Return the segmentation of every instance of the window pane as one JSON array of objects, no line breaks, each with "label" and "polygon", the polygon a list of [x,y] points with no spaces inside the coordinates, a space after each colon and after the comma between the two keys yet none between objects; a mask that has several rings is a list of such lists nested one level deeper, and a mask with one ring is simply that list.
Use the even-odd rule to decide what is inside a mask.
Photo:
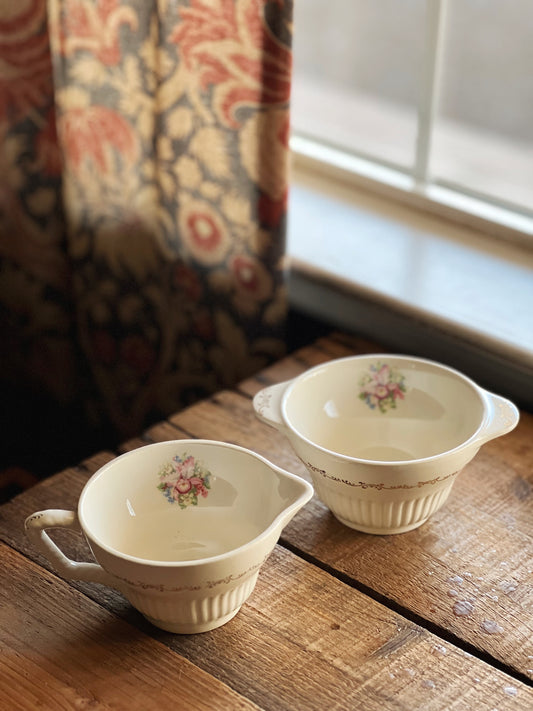
[{"label": "window pane", "polygon": [[292,102],[292,122],[294,131],[372,157],[407,168],[413,165],[416,130],[419,75],[424,42],[425,0],[320,0],[296,0],[294,4],[294,76]]},{"label": "window pane", "polygon": [[526,0],[449,0],[446,16],[446,34],[439,115],[435,126],[431,172],[434,178],[446,180],[477,193],[482,193],[530,208],[533,187],[533,2]]}]

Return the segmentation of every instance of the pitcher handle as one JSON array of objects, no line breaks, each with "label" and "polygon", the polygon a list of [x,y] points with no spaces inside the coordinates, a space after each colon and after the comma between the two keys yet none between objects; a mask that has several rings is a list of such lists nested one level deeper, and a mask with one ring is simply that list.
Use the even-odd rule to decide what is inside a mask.
[{"label": "pitcher handle", "polygon": [[514,429],[518,423],[519,419],[519,410],[511,401],[499,395],[484,390],[488,413],[485,424],[480,433],[480,442],[482,444],[507,433]]},{"label": "pitcher handle", "polygon": [[289,385],[292,385],[293,380],[289,380],[264,388],[255,395],[253,399],[253,407],[256,415],[260,420],[273,427],[281,431],[285,429],[281,409],[281,404],[283,396]]},{"label": "pitcher handle", "polygon": [[74,561],[67,557],[46,533],[46,529],[63,528],[81,532],[81,528],[76,512],[70,510],[48,509],[31,514],[25,521],[25,529],[34,546],[44,555],[62,577],[69,580],[78,580],[103,584],[121,590],[120,582],[112,575],[106,572],[99,564]]}]

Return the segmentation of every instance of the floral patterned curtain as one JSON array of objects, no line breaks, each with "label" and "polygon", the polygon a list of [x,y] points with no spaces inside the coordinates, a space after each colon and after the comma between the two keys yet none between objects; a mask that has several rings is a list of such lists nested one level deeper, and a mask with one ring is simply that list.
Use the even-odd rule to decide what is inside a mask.
[{"label": "floral patterned curtain", "polygon": [[63,403],[81,402],[93,421],[108,423],[122,436],[139,433],[146,422],[246,376],[282,354],[287,306],[283,266],[286,209],[291,55],[291,0],[19,0],[0,3],[0,329],[1,377],[36,385]]}]

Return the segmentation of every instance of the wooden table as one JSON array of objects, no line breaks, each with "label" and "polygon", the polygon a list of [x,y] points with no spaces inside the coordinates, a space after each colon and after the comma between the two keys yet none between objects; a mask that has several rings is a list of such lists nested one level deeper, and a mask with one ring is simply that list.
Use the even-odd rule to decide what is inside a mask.
[{"label": "wooden table", "polygon": [[[25,516],[42,508],[74,508],[87,477],[115,454],[104,451],[32,488],[0,509],[1,564],[0,573],[0,709],[75,709],[89,707],[123,709],[264,709],[279,710],[387,709],[533,709],[533,416],[524,412],[517,430],[484,446],[459,477],[444,508],[419,529],[402,535],[379,537],[359,533],[340,525],[316,497],[294,518],[261,571],[255,591],[232,622],[212,632],[188,636],[173,635],[152,627],[115,591],[96,585],[64,582],[32,548],[22,531]],[[378,346],[345,335],[334,334],[302,349],[233,389],[224,391],[169,418],[123,446],[121,452],[155,441],[194,437],[227,440],[255,450],[280,465],[307,478],[305,470],[283,437],[254,418],[251,396],[267,384],[285,380],[320,362],[354,353],[375,352]],[[87,557],[86,542],[64,531],[60,543],[71,556]]]}]

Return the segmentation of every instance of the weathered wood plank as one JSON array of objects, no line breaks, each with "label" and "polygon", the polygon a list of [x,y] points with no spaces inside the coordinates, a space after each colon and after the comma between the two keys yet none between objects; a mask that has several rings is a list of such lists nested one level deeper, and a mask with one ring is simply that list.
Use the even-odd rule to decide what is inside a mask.
[{"label": "weathered wood plank", "polygon": [[[215,632],[186,638],[165,634],[149,626],[118,593],[99,586],[80,583],[75,586],[111,611],[147,632],[265,708],[352,708],[358,703],[364,703],[366,708],[415,708],[415,698],[423,691],[427,708],[451,707],[466,695],[477,694],[471,701],[478,708],[491,708],[517,699],[505,698],[516,689],[524,696],[523,685],[475,660],[328,575],[281,549],[277,549],[263,568],[254,594],[232,623]],[[66,471],[21,495],[0,510],[0,534],[28,556],[40,560],[22,532],[22,523],[26,515],[39,508],[59,505],[73,508],[86,479],[110,455],[101,455],[86,463],[87,471],[82,467]],[[69,556],[87,560],[88,550],[83,538],[65,531],[60,543]],[[411,647],[400,642],[415,639],[426,640],[424,650],[402,657]],[[360,540],[360,549],[351,560],[366,569],[364,541]],[[346,531],[327,514],[326,526],[333,523],[343,547]],[[316,536],[323,522],[319,517],[304,522]],[[428,659],[444,672],[445,681],[436,678],[432,667],[425,666]],[[327,652],[327,663],[322,660],[324,636],[334,645]],[[302,675],[311,675],[314,681],[306,688]],[[339,702],[333,689],[343,689],[344,698]],[[386,565],[379,568],[380,576],[387,580]],[[313,621],[321,624],[308,639]],[[460,685],[461,678],[472,685],[473,691]],[[335,633],[343,628],[343,647]],[[375,670],[372,662],[376,656],[382,659]],[[427,561],[422,561],[421,570],[429,570]],[[388,541],[360,535],[369,541]],[[455,660],[453,670],[448,669],[449,660]],[[441,655],[446,656],[446,665],[441,665]],[[297,681],[298,695],[294,696],[294,685]],[[336,667],[334,671],[327,669],[330,662]],[[315,683],[323,690],[319,695]],[[440,688],[435,695],[433,685]],[[490,686],[491,696],[485,697]],[[443,646],[447,652],[437,652]],[[321,660],[317,669],[317,654]],[[367,694],[375,700],[371,704]]]},{"label": "weathered wood plank", "polygon": [[[256,590],[234,620],[218,630],[200,635],[182,636],[161,632],[144,622],[139,614],[129,611],[127,617],[137,629],[110,614],[124,615],[123,603],[101,595],[99,586],[94,586],[93,594],[108,610],[87,600],[64,582],[39,569],[17,554],[3,551],[4,569],[0,574],[0,597],[4,596],[0,618],[2,645],[8,653],[1,656],[0,677],[8,690],[15,681],[21,696],[38,700],[43,687],[57,709],[66,698],[65,708],[88,702],[122,708],[146,708],[178,697],[186,708],[207,708],[201,705],[210,693],[211,708],[246,708],[238,693],[262,708],[274,711],[366,708],[370,711],[457,708],[528,710],[533,702],[533,691],[524,684],[442,640],[278,546],[262,568]],[[188,679],[194,679],[197,705],[188,699]],[[226,686],[237,692],[233,703]],[[220,680],[214,686],[204,672]]]},{"label": "weathered wood plank", "polygon": [[117,449],[117,453],[123,453],[152,443],[177,439],[186,439],[190,438],[190,434],[184,431],[178,427],[167,421],[161,421],[145,430],[140,437],[135,437],[121,444]]},{"label": "weathered wood plank", "polygon": [[[526,464],[533,459],[533,417],[524,413],[516,431],[486,445],[458,479],[446,506],[423,527],[403,536],[380,538],[357,533],[339,524],[321,503],[316,500],[297,515],[282,537],[293,546],[405,609],[461,638],[504,663],[509,663],[522,674],[532,676],[532,606],[533,596],[531,554],[532,519],[531,510],[532,473]],[[291,471],[310,478],[282,435],[258,421],[253,414],[250,399],[227,390],[170,418],[172,422],[154,426],[149,431],[149,441],[176,438],[176,434],[226,440],[251,448]],[[455,615],[454,610],[471,611],[468,615]],[[298,363],[294,369],[305,367]]]},{"label": "weathered wood plank", "polygon": [[78,466],[69,468],[41,481],[35,486],[27,490],[7,503],[0,507],[0,538],[9,544],[16,546],[20,543],[25,518],[36,510],[52,508],[76,509],[80,493],[88,479],[102,466],[116,456],[112,452],[102,451],[83,461]]},{"label": "weathered wood plank", "polygon": [[261,389],[271,384],[290,379],[297,376],[305,370],[314,366],[318,365],[331,359],[331,355],[313,345],[309,345],[301,349],[296,353],[286,357],[276,362],[254,375],[244,380],[237,384],[236,390],[248,396],[252,396]]},{"label": "weathered wood plank", "polygon": [[[357,533],[339,524],[316,498],[291,523],[282,537],[292,548],[317,561],[406,614],[441,629],[526,676],[533,676],[532,623],[532,498],[533,418],[525,413],[516,431],[485,446],[460,476],[445,507],[420,529],[401,536],[377,537]],[[288,677],[297,668],[289,659],[299,659],[305,625],[294,632],[297,642],[286,629],[292,618],[308,610],[307,616],[323,619],[325,609],[338,610],[350,619],[350,644],[357,640],[368,601],[360,608],[352,603],[352,594],[360,594],[305,562],[294,559],[308,575],[326,576],[319,581],[311,577],[306,588],[300,591],[299,605],[291,603],[274,621],[268,617],[288,574],[278,571],[269,572],[276,557],[290,555],[278,549],[265,566],[254,595],[232,623],[213,633],[186,638],[150,631],[193,661],[244,693],[248,685],[252,691],[249,697],[266,708],[357,708],[420,708],[435,680],[427,677],[422,697],[420,669],[401,662],[398,672],[388,666],[381,678],[371,665],[370,681],[331,677],[342,688],[360,685],[339,705],[328,689],[317,697],[315,688],[302,690],[296,700],[284,697],[289,693],[282,684],[278,697],[272,687],[281,682],[269,669],[277,664]],[[240,392],[223,392],[151,428],[140,438],[124,444],[122,451],[154,441],[186,436],[221,439],[254,449],[287,469],[309,477],[281,434],[259,422],[253,414],[250,397],[266,384],[287,379],[324,360],[351,354],[352,339],[332,338],[298,352],[238,388]],[[79,468],[62,473],[32,489],[0,509],[0,536],[32,557],[38,558],[28,547],[20,531],[25,516],[40,507],[74,507],[85,480],[109,455],[103,454]],[[422,708],[503,708],[527,698],[524,708],[532,706],[527,687],[503,675],[505,686],[500,686],[500,677],[492,677],[494,695],[470,697],[470,691],[457,687],[457,695],[437,696]],[[142,629],[148,627],[118,594],[79,583],[78,588]],[[265,683],[248,679],[240,667],[256,660],[246,644],[258,652],[269,671]],[[398,698],[389,693],[402,675],[409,677],[418,696]],[[314,603],[320,589],[331,584],[343,586],[339,596],[348,607],[336,608],[330,592]],[[64,548],[72,555],[85,556],[85,544],[69,536]],[[277,630],[289,637],[280,662]],[[398,646],[398,639],[390,635],[380,646],[389,652]],[[313,664],[306,655],[299,660],[308,674],[316,673]],[[343,668],[344,657],[335,650],[327,652]],[[259,603],[261,591],[270,585],[272,596]],[[371,662],[364,657],[351,658],[350,664],[365,665]],[[470,678],[471,687],[478,689],[480,675]],[[324,651],[311,642],[306,652]],[[433,644],[444,647],[449,661],[448,646],[441,640]],[[468,658],[461,651],[451,647],[460,659]],[[363,687],[375,703],[360,694]],[[300,604],[302,599],[314,601],[310,606]],[[421,630],[404,619],[410,630]],[[356,338],[354,349],[363,348]],[[325,670],[320,682],[329,679]],[[370,345],[366,352],[380,350]],[[260,668],[252,665],[260,678]],[[453,672],[449,684],[455,685]]]},{"label": "weathered wood plank", "polygon": [[[318,502],[312,502],[285,531],[283,539],[294,548],[329,566],[353,581],[376,592],[380,597],[445,630],[528,677],[533,679],[533,625],[531,601],[531,544],[529,538],[515,534],[507,534],[487,516],[480,520],[479,512],[466,508],[459,489],[456,496],[457,507],[451,499],[445,511],[439,512],[422,528],[399,537],[371,537],[347,530]],[[474,539],[480,541],[476,547],[471,546]]]},{"label": "weathered wood plank", "polygon": [[309,479],[305,468],[287,444],[287,440],[277,431],[264,425],[254,416],[251,399],[236,392],[230,391],[221,391],[209,399],[198,403],[168,419],[172,424],[190,433],[193,437],[200,438],[217,439],[246,447],[266,457],[275,464],[284,467]]},{"label": "weathered wood plank", "polygon": [[123,709],[174,708],[178,701],[180,708],[204,710],[221,709],[257,709],[257,706],[164,645],[139,631],[6,546],[0,543],[1,565],[0,570],[0,703],[3,709],[68,709],[94,707],[101,709]]}]

